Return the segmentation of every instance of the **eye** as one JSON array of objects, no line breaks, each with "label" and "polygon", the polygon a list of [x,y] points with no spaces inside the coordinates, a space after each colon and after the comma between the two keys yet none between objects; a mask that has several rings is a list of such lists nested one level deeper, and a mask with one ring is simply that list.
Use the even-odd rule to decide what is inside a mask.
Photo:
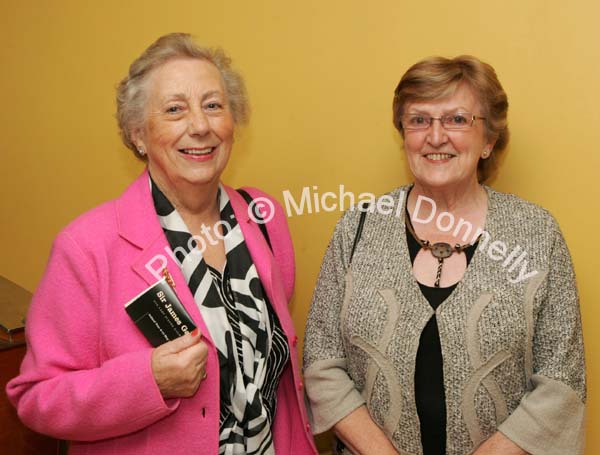
[{"label": "eye", "polygon": [[210,102],[205,105],[205,108],[209,110],[219,110],[223,107],[221,103],[212,101],[214,102]]},{"label": "eye", "polygon": [[408,116],[408,125],[411,126],[421,126],[429,124],[429,117],[424,116],[424,115],[417,114],[413,114]]},{"label": "eye", "polygon": [[446,117],[445,120],[447,124],[459,126],[466,125],[469,123],[468,114],[458,113],[457,114],[453,114]]},{"label": "eye", "polygon": [[178,105],[171,105],[166,108],[165,112],[169,114],[175,114],[180,113],[183,109],[183,107]]}]

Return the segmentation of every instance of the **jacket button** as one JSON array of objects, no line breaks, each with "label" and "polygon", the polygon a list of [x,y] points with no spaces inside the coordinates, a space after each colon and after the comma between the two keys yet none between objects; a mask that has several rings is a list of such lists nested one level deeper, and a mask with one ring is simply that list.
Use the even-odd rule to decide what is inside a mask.
[{"label": "jacket button", "polygon": [[297,346],[298,338],[297,336],[294,336],[292,340],[292,346],[295,347]]},{"label": "jacket button", "polygon": [[303,383],[301,382],[299,382],[297,387],[299,391],[302,391],[303,387]]},{"label": "jacket button", "polygon": [[308,424],[306,424],[306,431],[310,433],[311,429],[310,430],[310,425]]}]

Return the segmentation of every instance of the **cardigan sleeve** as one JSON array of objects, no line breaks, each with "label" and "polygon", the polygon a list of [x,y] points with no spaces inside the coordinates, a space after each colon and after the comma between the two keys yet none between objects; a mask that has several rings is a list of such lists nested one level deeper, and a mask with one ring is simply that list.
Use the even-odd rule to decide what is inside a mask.
[{"label": "cardigan sleeve", "polygon": [[[534,318],[533,351],[533,373],[530,379],[530,387],[513,413],[499,426],[499,430],[519,446],[533,455],[576,455],[583,454],[584,445],[586,386],[584,352],[579,303],[575,277],[569,252],[564,239],[555,221],[551,217],[549,237],[553,238],[545,286],[545,296],[538,306]],[[541,288],[537,293],[544,294]]]},{"label": "cardigan sleeve", "polygon": [[27,350],[19,375],[7,384],[7,395],[17,409],[20,419],[35,431],[68,440],[90,441],[119,436],[137,431],[172,413],[178,406],[180,400],[169,400],[169,404],[165,403],[154,380],[151,368],[151,348],[129,353],[101,362],[99,342],[103,328],[99,323],[100,303],[97,267],[89,255],[85,254],[67,232],[62,232],[55,241],[45,273],[35,294],[28,313],[26,330]]},{"label": "cardigan sleeve", "polygon": [[356,387],[354,382],[347,372],[346,354],[342,337],[340,316],[344,299],[346,274],[347,270],[346,259],[349,249],[345,248],[344,227],[348,218],[347,213],[337,225],[324,257],[313,298],[306,328],[304,354],[304,373],[306,390],[310,405],[313,422],[312,428],[315,434],[325,432],[350,413],[366,402]]}]

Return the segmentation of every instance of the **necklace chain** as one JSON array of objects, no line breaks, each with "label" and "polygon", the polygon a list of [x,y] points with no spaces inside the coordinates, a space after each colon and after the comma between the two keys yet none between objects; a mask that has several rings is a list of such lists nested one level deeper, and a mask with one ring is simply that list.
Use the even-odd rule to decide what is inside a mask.
[{"label": "necklace chain", "polygon": [[430,251],[432,255],[438,260],[438,264],[435,283],[434,282],[434,287],[439,288],[441,278],[444,259],[448,258],[453,254],[462,252],[471,245],[467,244],[462,245],[456,244],[453,246],[445,242],[437,242],[432,244],[430,241],[420,239],[413,228],[410,218],[410,214],[406,210],[405,219],[405,223],[409,231],[416,241],[420,244],[423,249]]}]

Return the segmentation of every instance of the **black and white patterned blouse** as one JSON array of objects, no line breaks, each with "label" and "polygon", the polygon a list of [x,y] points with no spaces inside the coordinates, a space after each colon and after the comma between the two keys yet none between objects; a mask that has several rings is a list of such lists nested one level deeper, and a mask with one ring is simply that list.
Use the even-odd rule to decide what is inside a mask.
[{"label": "black and white patterned blouse", "polygon": [[[220,437],[219,454],[229,455],[256,454],[274,454],[271,426],[276,408],[276,391],[280,376],[290,356],[289,347],[277,317],[272,309],[261,283],[225,190],[220,188],[218,194],[222,235],[212,226],[207,226],[209,234],[205,237],[192,236],[180,215],[156,184],[151,180],[152,195],[157,214],[166,237],[198,306],[218,352],[220,371]],[[214,241],[215,236],[223,239],[226,256],[226,264],[222,273],[206,264],[202,255],[206,242]]]}]

